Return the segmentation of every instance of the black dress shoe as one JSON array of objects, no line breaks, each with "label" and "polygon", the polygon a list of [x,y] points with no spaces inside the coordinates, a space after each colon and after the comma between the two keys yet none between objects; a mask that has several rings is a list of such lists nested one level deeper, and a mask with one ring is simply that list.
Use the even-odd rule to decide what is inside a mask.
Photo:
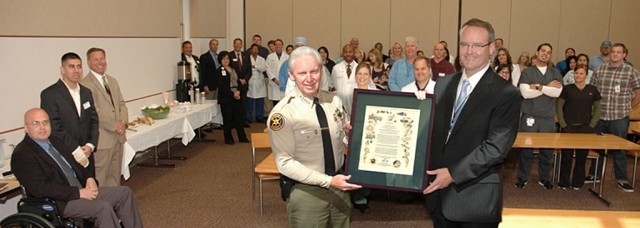
[{"label": "black dress shoe", "polygon": [[244,126],[246,128],[251,128],[251,126],[247,123],[245,123]]},{"label": "black dress shoe", "polygon": [[251,142],[247,139],[242,139],[244,140],[239,140],[239,142],[244,143],[249,143]]},{"label": "black dress shoe", "polygon": [[234,145],[236,143],[232,140],[225,140],[225,144],[232,145]]},{"label": "black dress shoe", "polygon": [[369,214],[371,210],[369,206],[366,204],[354,204],[354,208],[358,209],[361,213],[365,214]]},{"label": "black dress shoe", "polygon": [[265,123],[265,119],[263,118],[258,118],[256,122],[261,123]]}]

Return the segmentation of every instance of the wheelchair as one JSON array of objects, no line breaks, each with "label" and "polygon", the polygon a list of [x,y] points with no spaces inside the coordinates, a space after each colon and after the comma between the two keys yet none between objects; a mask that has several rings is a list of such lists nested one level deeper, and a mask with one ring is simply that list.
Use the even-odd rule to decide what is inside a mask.
[{"label": "wheelchair", "polygon": [[[5,228],[75,228],[79,227],[73,219],[61,217],[56,204],[55,201],[49,198],[41,198],[23,197],[18,203],[18,213],[9,216],[0,221],[0,227]],[[91,223],[86,225],[92,225]]]}]

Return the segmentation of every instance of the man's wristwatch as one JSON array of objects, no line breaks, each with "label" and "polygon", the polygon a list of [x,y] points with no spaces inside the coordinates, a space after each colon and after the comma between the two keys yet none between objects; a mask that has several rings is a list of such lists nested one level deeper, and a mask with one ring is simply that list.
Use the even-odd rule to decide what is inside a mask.
[{"label": "man's wristwatch", "polygon": [[542,88],[542,85],[538,83],[536,84],[534,84],[536,89],[539,90],[543,89]]}]

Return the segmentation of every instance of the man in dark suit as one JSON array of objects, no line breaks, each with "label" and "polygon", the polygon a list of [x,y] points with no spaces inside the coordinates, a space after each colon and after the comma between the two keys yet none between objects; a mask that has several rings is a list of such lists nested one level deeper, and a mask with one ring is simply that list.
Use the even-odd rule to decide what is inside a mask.
[{"label": "man in dark suit", "polygon": [[209,43],[209,51],[203,53],[200,57],[200,82],[201,91],[204,91],[208,97],[212,97],[217,93],[213,92],[218,88],[215,84],[213,79],[215,72],[220,66],[220,64],[217,59],[218,55],[217,51],[218,49],[219,41],[215,39],[211,39]]},{"label": "man in dark suit", "polygon": [[51,131],[51,124],[47,114],[43,109],[35,108],[26,112],[24,118],[24,129],[27,134],[21,142],[16,147],[12,155],[11,168],[21,185],[25,188],[27,196],[41,198],[47,197],[55,200],[61,213],[62,217],[73,218],[81,218],[93,220],[96,227],[109,228],[120,227],[120,220],[124,227],[143,227],[135,197],[131,189],[125,186],[109,187],[100,187],[94,178],[74,160],[71,149],[66,146],[64,142],[54,136],[50,137]]},{"label": "man in dark suit", "polygon": [[[240,83],[238,87],[242,87],[242,90],[247,91],[248,89],[248,82],[252,74],[250,55],[246,55],[242,53],[242,47],[243,41],[239,38],[235,38],[233,44],[234,50],[230,52],[230,65],[236,72],[238,76]],[[242,103],[246,113],[247,102],[245,93],[241,98]],[[244,127],[249,128],[250,126],[248,120],[244,120]]]},{"label": "man in dark suit", "polygon": [[[41,102],[40,107],[47,112],[51,120],[52,134],[58,138],[63,140],[68,148],[75,149],[73,153],[76,160],[83,166],[87,168],[91,176],[95,177],[95,163],[93,153],[98,143],[98,117],[92,95],[91,91],[87,88],[79,84],[83,72],[81,59],[76,53],[70,52],[62,56],[60,71],[63,77],[55,83],[41,92]],[[84,158],[88,156],[88,161]]]},{"label": "man in dark suit", "polygon": [[463,72],[440,78],[435,86],[435,93],[437,97],[429,164],[429,185],[423,192],[427,197],[427,206],[434,223],[434,227],[497,227],[501,220],[503,204],[501,166],[517,135],[520,108],[522,99],[517,89],[489,68],[491,54],[495,49],[493,27],[487,22],[474,18],[465,23],[461,30],[460,48],[461,58],[465,68]]}]

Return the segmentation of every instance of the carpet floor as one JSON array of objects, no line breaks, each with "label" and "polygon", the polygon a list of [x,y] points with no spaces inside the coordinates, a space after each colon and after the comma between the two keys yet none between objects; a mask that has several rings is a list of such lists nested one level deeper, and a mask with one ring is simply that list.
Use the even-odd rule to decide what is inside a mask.
[{"label": "carpet floor", "polygon": [[[225,145],[221,130],[206,134],[208,139],[216,139],[218,143],[193,142],[186,147],[178,143],[173,145],[171,149],[172,156],[188,156],[186,161],[161,160],[161,163],[176,163],[176,168],[131,167],[131,179],[121,184],[131,187],[135,192],[145,227],[287,227],[287,221],[285,204],[280,197],[280,190],[277,181],[264,181],[264,215],[260,217],[260,211],[257,190],[258,181],[251,178],[251,143],[239,143],[236,137],[236,145]],[[537,159],[534,163],[528,184],[523,190],[513,187],[516,181],[515,162],[506,162],[503,168],[504,182],[504,206],[510,208],[563,209],[572,210],[625,211],[640,211],[640,194],[638,190],[633,193],[626,193],[618,188],[610,175],[612,161],[608,163],[606,182],[604,188],[604,196],[612,203],[610,207],[588,192],[587,185],[579,190],[561,190],[555,185],[553,190],[546,190],[537,184]],[[403,206],[397,202],[406,195],[401,192],[378,190],[372,190],[371,213],[363,214],[354,209],[351,218],[351,227],[433,227],[423,201]],[[253,123],[246,130],[247,134],[263,131],[265,124]],[[257,151],[257,162],[268,156],[269,150]],[[256,182],[256,200],[252,202],[252,181]],[[629,158],[629,171],[634,166]]]}]

